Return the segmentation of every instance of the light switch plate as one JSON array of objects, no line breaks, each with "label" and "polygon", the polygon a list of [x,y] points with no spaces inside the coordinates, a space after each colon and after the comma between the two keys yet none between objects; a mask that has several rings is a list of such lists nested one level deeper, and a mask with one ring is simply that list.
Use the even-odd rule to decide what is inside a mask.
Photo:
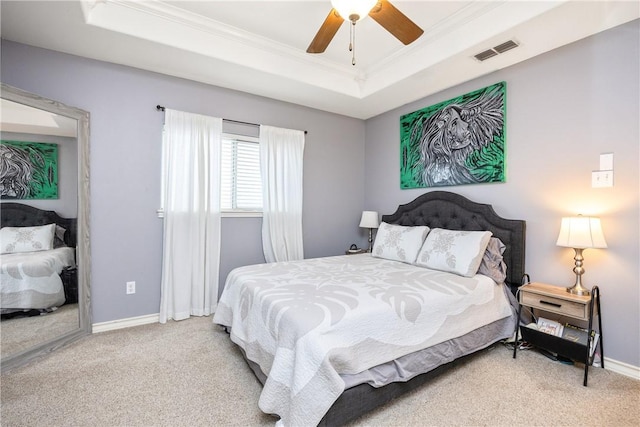
[{"label": "light switch plate", "polygon": [[592,188],[598,188],[613,187],[613,170],[604,170],[602,171],[592,171]]},{"label": "light switch plate", "polygon": [[613,171],[613,153],[602,153],[604,154],[600,154],[600,163],[599,170],[602,171]]}]

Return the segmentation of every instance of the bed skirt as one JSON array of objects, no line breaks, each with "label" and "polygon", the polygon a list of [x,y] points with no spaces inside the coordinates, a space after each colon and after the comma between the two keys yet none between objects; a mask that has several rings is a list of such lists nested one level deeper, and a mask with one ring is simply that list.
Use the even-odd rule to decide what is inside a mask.
[{"label": "bed skirt", "polygon": [[[356,384],[346,389],[325,415],[319,424],[321,426],[338,426],[343,425],[381,406],[406,392],[413,390],[437,376],[467,359],[466,357],[512,335],[515,328],[515,317],[510,316],[479,328],[464,335],[403,357],[408,359],[418,358],[424,361],[435,361],[426,364],[426,369],[422,372],[415,372],[407,376],[406,372],[388,380],[386,385],[379,387],[375,387],[367,382]],[[238,347],[249,366],[259,381],[264,385],[266,376],[257,364],[247,359],[242,348]],[[394,361],[371,369],[373,370],[389,370],[383,365],[394,365]],[[375,374],[357,374],[361,378],[379,376]],[[351,378],[345,378],[347,384],[355,381]],[[487,336],[494,337],[488,340]]]}]

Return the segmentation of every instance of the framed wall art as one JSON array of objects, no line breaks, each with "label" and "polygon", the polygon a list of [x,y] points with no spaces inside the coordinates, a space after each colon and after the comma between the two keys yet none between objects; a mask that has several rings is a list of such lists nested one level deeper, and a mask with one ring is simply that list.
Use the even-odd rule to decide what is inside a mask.
[{"label": "framed wall art", "polygon": [[5,199],[58,199],[58,144],[1,140],[0,145],[0,198]]},{"label": "framed wall art", "polygon": [[501,82],[425,108],[400,117],[401,189],[407,189],[482,183],[505,182],[505,130],[506,108],[506,82]]}]

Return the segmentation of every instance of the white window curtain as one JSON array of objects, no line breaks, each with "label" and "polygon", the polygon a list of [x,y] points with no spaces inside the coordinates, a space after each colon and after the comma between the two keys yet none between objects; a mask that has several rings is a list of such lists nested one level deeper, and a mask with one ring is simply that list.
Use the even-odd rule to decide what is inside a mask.
[{"label": "white window curtain", "polygon": [[162,200],[164,217],[163,259],[159,323],[165,323],[168,319],[181,320],[192,316],[207,316],[214,312],[217,304],[220,249],[220,150],[223,119],[166,109],[163,139],[163,188]]},{"label": "white window curtain", "polygon": [[303,156],[305,139],[303,131],[293,130],[260,125],[260,148],[261,170],[263,189],[263,216],[262,235],[264,256],[267,262],[274,262],[304,259],[302,227],[303,185]]}]

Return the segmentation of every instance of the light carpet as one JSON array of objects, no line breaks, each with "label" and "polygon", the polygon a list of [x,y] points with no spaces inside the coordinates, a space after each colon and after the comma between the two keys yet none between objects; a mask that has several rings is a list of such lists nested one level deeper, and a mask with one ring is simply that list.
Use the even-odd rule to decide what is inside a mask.
[{"label": "light carpet", "polygon": [[52,312],[37,316],[25,317],[16,317],[0,321],[0,341],[2,358],[29,349],[35,345],[39,344],[79,328],[79,322],[78,303],[64,305]]},{"label": "light carpet", "polygon": [[[148,325],[92,335],[31,363],[1,375],[1,426],[272,426],[276,419],[261,412],[257,406],[261,387],[228,336],[207,318],[192,318],[184,321]],[[582,368],[553,361],[533,351],[522,351],[514,361],[510,350],[500,344],[474,356],[455,368],[448,370],[424,386],[357,420],[353,425],[384,426],[504,426],[521,425],[544,426],[636,426],[640,424],[640,381],[598,368],[590,369],[588,388],[582,386]]]}]

